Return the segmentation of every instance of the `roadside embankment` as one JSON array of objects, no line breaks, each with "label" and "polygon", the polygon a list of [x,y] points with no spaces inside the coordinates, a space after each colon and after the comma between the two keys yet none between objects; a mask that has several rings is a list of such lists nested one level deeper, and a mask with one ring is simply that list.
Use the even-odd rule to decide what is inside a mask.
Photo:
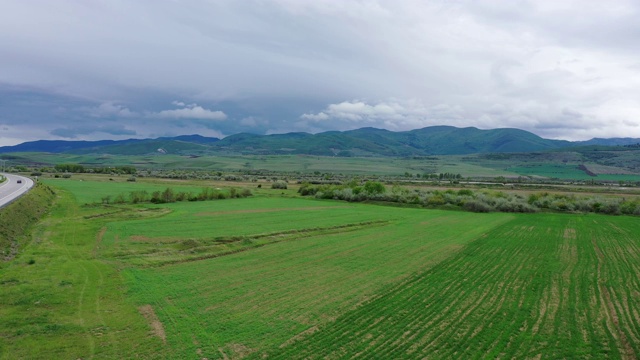
[{"label": "roadside embankment", "polygon": [[37,223],[50,207],[55,197],[55,193],[49,186],[42,184],[37,184],[31,191],[9,205],[0,210],[0,260],[5,261],[12,260],[26,244],[29,240],[32,226]]}]

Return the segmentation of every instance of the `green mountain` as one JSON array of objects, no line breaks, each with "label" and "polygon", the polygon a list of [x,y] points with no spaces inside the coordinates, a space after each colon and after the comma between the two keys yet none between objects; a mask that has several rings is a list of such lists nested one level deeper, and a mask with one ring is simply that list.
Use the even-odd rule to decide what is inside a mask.
[{"label": "green mountain", "polygon": [[188,153],[192,154],[199,153],[208,153],[211,149],[209,145],[199,143],[168,139],[146,139],[138,141],[121,144],[116,144],[84,148],[65,151],[65,153],[80,154],[94,154],[92,153],[119,155],[139,155],[155,153],[168,153],[179,154]]},{"label": "green mountain", "polygon": [[[119,141],[35,141],[7,147],[0,147],[0,153],[13,152],[40,152],[90,154],[139,155],[157,153],[166,153],[192,155],[200,155],[220,153],[255,154],[301,154],[331,156],[411,156],[444,155],[483,153],[510,153],[552,150],[588,144],[588,142],[574,142],[545,139],[524,130],[508,128],[483,130],[472,127],[460,128],[449,126],[433,126],[420,129],[397,132],[369,127],[347,131],[331,131],[315,134],[296,132],[284,134],[260,135],[245,133],[234,134],[223,139],[209,138],[196,135],[187,135],[154,139],[131,139]],[[639,139],[624,139],[626,143],[639,143]],[[597,139],[598,144],[608,145],[607,139]],[[620,139],[611,139],[611,145],[620,145]]]},{"label": "green mountain", "polygon": [[516,129],[504,129],[482,130],[473,127],[459,128],[448,126],[435,126],[410,131],[398,132],[373,128],[363,128],[344,132],[332,131],[313,135],[305,133],[293,133],[262,136],[249,134],[236,134],[221,140],[213,145],[226,150],[247,153],[257,153],[280,154],[289,153],[319,155],[357,156],[387,156],[440,155],[505,152],[523,152],[547,150],[571,146],[572,142],[544,139],[527,131]]}]

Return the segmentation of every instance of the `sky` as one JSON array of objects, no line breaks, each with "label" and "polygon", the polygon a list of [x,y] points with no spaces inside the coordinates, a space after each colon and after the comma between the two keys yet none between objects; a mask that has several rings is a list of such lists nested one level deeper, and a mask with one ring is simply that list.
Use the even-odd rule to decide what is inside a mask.
[{"label": "sky", "polygon": [[82,140],[148,138],[188,134],[222,137],[241,132],[264,134],[342,130],[371,127],[402,131],[436,125],[482,128],[519,128],[550,139],[585,140],[597,137],[640,137],[640,1],[607,1],[379,0],[1,0],[0,25],[0,147],[35,140]]}]

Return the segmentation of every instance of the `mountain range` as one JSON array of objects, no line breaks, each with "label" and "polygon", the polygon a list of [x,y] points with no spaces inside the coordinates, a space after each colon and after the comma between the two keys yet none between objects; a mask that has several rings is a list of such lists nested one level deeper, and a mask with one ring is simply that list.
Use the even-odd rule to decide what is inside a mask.
[{"label": "mountain range", "polygon": [[546,139],[527,131],[511,128],[483,130],[473,127],[459,128],[451,126],[433,126],[414,130],[397,132],[369,127],[346,131],[331,131],[315,134],[295,132],[283,134],[261,135],[246,133],[235,134],[221,139],[196,135],[187,135],[149,139],[82,141],[44,140],[27,142],[13,146],[0,147],[0,153],[19,152],[42,152],[55,153],[133,155],[158,154],[203,155],[221,153],[272,155],[283,154],[300,154],[330,156],[416,156],[470,154],[475,153],[508,153],[541,151],[588,145],[609,146],[620,146],[640,143],[640,138],[615,138],[607,139],[597,138],[587,141],[576,142]]}]

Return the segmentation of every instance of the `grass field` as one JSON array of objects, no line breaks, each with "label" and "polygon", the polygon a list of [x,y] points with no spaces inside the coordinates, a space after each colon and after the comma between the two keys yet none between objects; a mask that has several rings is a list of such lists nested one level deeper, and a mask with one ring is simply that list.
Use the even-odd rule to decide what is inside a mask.
[{"label": "grass field", "polygon": [[[252,198],[153,205],[82,205],[105,193],[147,186],[165,188],[168,184],[74,181],[46,180],[57,189],[57,205],[35,229],[33,240],[18,257],[0,268],[0,358],[243,358],[491,358],[635,358],[640,355],[640,223],[633,217],[593,215],[474,213],[403,208],[297,198],[266,191]],[[189,183],[182,186],[198,191],[200,186]]]},{"label": "grass field", "polygon": [[634,174],[611,174],[601,173],[596,176],[590,176],[583,171],[578,169],[576,165],[565,165],[543,164],[533,164],[533,165],[509,167],[507,170],[521,175],[529,175],[542,176],[550,178],[581,180],[588,180],[601,181],[605,180],[612,181],[640,181],[640,175]]},{"label": "grass field", "polygon": [[48,164],[77,163],[89,167],[104,167],[131,164],[142,170],[169,170],[176,169],[185,170],[233,172],[266,170],[270,172],[331,173],[338,173],[356,175],[388,175],[419,174],[445,172],[460,174],[465,177],[474,176],[484,177],[507,176],[517,176],[516,173],[505,170],[509,165],[502,163],[497,164],[491,163],[486,166],[477,162],[466,162],[467,157],[455,155],[413,159],[409,158],[339,157],[300,155],[259,156],[255,155],[236,156],[228,155],[194,157],[174,155],[156,155],[134,156],[110,155],[101,156],[89,155],[19,153],[13,161],[17,163],[32,164]]},{"label": "grass field", "polygon": [[407,358],[636,358],[640,352],[640,329],[638,316],[640,301],[638,225],[637,219],[620,218],[533,215],[519,217],[494,229],[459,252],[430,269],[416,274],[381,291],[380,295],[292,346],[275,350],[270,358],[348,358],[352,357]]},{"label": "grass field", "polygon": [[55,179],[49,178],[41,179],[42,182],[59,188],[72,191],[75,199],[79,204],[96,203],[101,203],[101,199],[106,196],[110,196],[113,198],[120,194],[128,195],[133,191],[144,190],[150,193],[154,191],[162,191],[169,187],[177,191],[199,193],[203,187],[212,185],[203,183],[199,185],[194,182],[190,183],[172,181],[158,182],[148,181],[128,182],[123,178],[117,178],[113,181],[108,181],[109,178],[104,176],[85,176],[81,175],[70,179]]}]

